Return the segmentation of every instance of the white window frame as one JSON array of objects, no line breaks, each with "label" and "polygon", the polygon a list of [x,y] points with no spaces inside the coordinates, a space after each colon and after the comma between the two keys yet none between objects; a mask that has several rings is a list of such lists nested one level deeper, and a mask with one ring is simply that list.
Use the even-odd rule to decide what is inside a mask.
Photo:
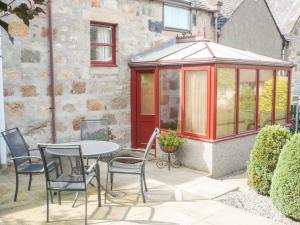
[{"label": "white window frame", "polygon": [[[191,29],[191,14],[192,16],[191,10],[190,8],[176,5],[170,4],[164,4],[163,7],[163,22],[164,28],[165,30],[176,31],[190,31]],[[180,10],[184,10],[188,11],[188,16],[187,14],[188,20],[188,26],[184,28],[185,27],[173,26],[169,24],[166,24],[166,7],[168,7]]]}]

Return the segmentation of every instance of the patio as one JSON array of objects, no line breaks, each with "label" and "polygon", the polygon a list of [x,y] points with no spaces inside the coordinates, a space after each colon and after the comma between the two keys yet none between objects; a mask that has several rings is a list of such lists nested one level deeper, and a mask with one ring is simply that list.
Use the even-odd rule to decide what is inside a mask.
[{"label": "patio", "polygon": [[[112,193],[115,197],[109,196],[107,203],[105,204],[102,190],[102,207],[97,208],[97,191],[96,187],[89,187],[88,218],[88,224],[169,224],[228,225],[249,224],[264,225],[279,224],[265,218],[250,214],[245,211],[225,205],[213,200],[215,198],[236,189],[245,183],[242,178],[237,182],[229,178],[221,181],[210,178],[204,173],[183,167],[179,168],[172,168],[170,172],[166,169],[158,169],[155,164],[154,160],[147,163],[146,174],[149,189],[146,195],[147,204],[143,204],[139,191],[139,181],[136,176],[116,176],[115,179],[114,189]],[[0,177],[1,182],[0,187],[0,192],[2,196],[0,200],[0,224],[46,224],[45,219],[46,215],[45,198],[45,180],[44,175],[34,176],[31,191],[27,191],[28,176],[21,176],[19,199],[17,202],[13,202],[14,184],[14,172],[12,166],[6,171],[2,170]],[[82,224],[84,220],[84,210],[83,195],[79,195],[79,200],[73,209],[72,202],[75,194],[66,192],[62,194],[62,205],[58,205],[56,196],[54,196],[54,204],[50,204],[50,224]],[[106,171],[106,164],[101,164],[101,183],[105,185]]]}]

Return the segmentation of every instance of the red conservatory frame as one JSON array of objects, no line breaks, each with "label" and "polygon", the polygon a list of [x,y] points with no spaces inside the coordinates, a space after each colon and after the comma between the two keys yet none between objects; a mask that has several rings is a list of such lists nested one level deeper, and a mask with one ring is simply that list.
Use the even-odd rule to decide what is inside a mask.
[{"label": "red conservatory frame", "polygon": [[[213,142],[231,139],[257,133],[260,129],[258,125],[259,119],[259,72],[261,70],[272,70],[274,83],[273,88],[273,98],[272,121],[272,125],[275,122],[276,78],[277,71],[287,71],[288,81],[288,95],[286,125],[290,124],[290,116],[291,80],[291,67],[251,65],[235,64],[222,64],[217,63],[203,64],[199,63],[198,65],[160,65],[131,67],[131,119],[132,143],[133,147],[138,147],[137,138],[137,106],[138,108],[137,99],[137,81],[136,76],[138,72],[150,71],[154,72],[155,92],[155,126],[159,128],[159,71],[163,69],[180,69],[181,95],[181,130],[177,133],[181,136],[192,139],[208,142]],[[189,70],[204,70],[208,71],[208,96],[207,120],[206,129],[207,133],[204,135],[197,134],[184,131],[185,123],[184,125],[185,95],[185,71]],[[235,133],[231,135],[219,138],[216,137],[217,100],[217,68],[234,68],[236,72],[236,84],[235,86],[236,90],[235,119]],[[238,130],[239,112],[239,94],[240,84],[239,80],[240,74],[240,69],[252,69],[256,70],[256,106],[255,129],[250,131],[240,133]]]}]

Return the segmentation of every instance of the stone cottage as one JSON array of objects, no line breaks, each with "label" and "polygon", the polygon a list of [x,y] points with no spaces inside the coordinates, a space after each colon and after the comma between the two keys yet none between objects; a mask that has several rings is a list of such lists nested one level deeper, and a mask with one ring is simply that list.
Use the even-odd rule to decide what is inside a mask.
[{"label": "stone cottage", "polygon": [[3,63],[6,128],[19,127],[30,145],[34,147],[36,143],[55,141],[59,142],[79,139],[80,120],[84,118],[95,119],[104,118],[108,120],[113,133],[116,137],[116,141],[122,144],[130,144],[131,131],[130,104],[130,71],[127,60],[132,56],[158,46],[183,32],[190,32],[196,35],[202,34],[205,26],[206,37],[212,40],[216,39],[216,17],[221,3],[213,0],[112,0],[52,0],[47,10],[47,14],[31,22],[30,29],[20,32],[21,37],[16,37],[13,44],[9,41],[7,35],[3,34]]},{"label": "stone cottage", "polygon": [[[286,54],[287,42],[277,24],[277,20],[275,21],[272,13],[266,0],[223,0],[223,4],[220,13],[218,17],[219,43],[250,51],[269,56],[274,58],[283,59]],[[274,1],[275,2],[279,2],[287,8],[293,8],[291,7],[286,7],[286,1]],[[284,15],[288,15],[288,13]]]}]

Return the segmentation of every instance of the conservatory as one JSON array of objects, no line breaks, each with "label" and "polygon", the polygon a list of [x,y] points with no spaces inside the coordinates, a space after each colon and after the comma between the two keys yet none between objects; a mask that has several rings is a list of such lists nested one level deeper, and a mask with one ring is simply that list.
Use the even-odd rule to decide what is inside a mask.
[{"label": "conservatory", "polygon": [[188,141],[177,155],[184,165],[209,172],[213,176],[220,176],[244,168],[257,133],[263,126],[271,124],[289,125],[290,87],[292,63],[237,49],[212,42],[208,40],[190,36],[190,37],[178,37],[174,40],[157,49],[132,57],[129,64],[131,69],[132,145],[136,147],[144,147],[154,127],[159,127],[162,131],[175,130]]}]

